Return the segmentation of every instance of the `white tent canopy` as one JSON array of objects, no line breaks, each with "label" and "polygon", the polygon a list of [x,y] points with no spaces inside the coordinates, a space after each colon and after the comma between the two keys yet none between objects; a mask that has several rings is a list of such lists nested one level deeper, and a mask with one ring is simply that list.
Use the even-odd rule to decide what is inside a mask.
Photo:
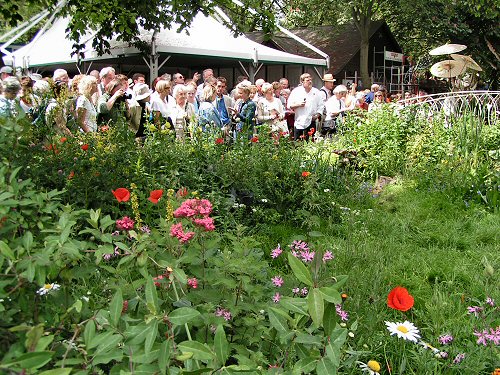
[{"label": "white tent canopy", "polygon": [[[156,54],[167,55],[182,55],[203,56],[249,62],[271,64],[296,64],[323,67],[327,65],[326,60],[309,58],[276,50],[252,41],[244,36],[234,37],[230,30],[213,18],[199,13],[186,31],[177,32],[178,25],[172,25],[172,29],[162,29],[155,33],[151,31],[142,30],[140,38],[151,45]],[[76,56],[71,56],[74,42],[66,38],[66,29],[69,22],[67,18],[60,18],[55,20],[53,25],[45,33],[29,44],[13,53],[13,65],[24,68],[72,63],[78,62]],[[111,46],[110,54],[98,56],[91,43],[89,35],[85,40],[84,61],[91,61],[124,56],[141,55],[139,50],[115,39],[110,41]],[[153,35],[155,41],[153,45]]]}]

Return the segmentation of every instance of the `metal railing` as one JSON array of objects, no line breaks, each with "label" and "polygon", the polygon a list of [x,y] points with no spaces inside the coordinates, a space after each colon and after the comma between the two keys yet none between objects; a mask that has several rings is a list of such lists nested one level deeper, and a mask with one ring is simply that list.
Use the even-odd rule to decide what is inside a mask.
[{"label": "metal railing", "polygon": [[401,107],[416,106],[414,108],[425,107],[425,112],[431,115],[436,115],[440,114],[444,115],[446,119],[450,119],[460,117],[466,114],[476,116],[491,124],[497,123],[500,117],[500,91],[484,91],[465,91],[441,93],[417,97],[401,100],[397,102]]}]

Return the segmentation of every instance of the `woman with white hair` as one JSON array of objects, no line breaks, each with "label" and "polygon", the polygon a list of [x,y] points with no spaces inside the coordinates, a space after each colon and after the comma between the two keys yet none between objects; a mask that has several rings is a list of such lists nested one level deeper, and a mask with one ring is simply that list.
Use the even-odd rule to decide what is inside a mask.
[{"label": "woman with white hair", "polygon": [[213,104],[217,94],[216,88],[210,84],[206,84],[202,92],[200,99],[200,103],[198,113],[198,125],[201,126],[204,132],[207,126],[213,126],[219,129],[222,128],[222,121],[219,113]]},{"label": "woman with white hair", "polygon": [[150,107],[153,114],[153,119],[154,123],[160,126],[164,124],[171,116],[172,111],[176,103],[169,102],[169,96],[171,89],[171,81],[160,79],[155,86],[155,92],[151,96],[150,103]]},{"label": "woman with white hair", "polygon": [[288,133],[288,129],[285,121],[284,120],[285,112],[281,100],[275,97],[274,92],[273,85],[269,83],[264,83],[262,86],[262,92],[264,96],[257,102],[257,122],[263,125],[268,125],[272,132],[277,132]]},{"label": "woman with white hair", "polygon": [[187,100],[187,96],[188,88],[182,84],[179,84],[174,87],[173,94],[176,104],[172,111],[171,118],[174,124],[176,135],[177,140],[183,140],[187,131],[188,131],[188,126],[190,122],[195,116],[195,112],[193,104],[189,103]]},{"label": "woman with white hair", "polygon": [[0,97],[0,118],[25,118],[25,113],[21,106],[17,97],[18,94],[21,90],[21,84],[16,77],[7,77],[3,82],[3,91]]},{"label": "woman with white hair", "polygon": [[97,113],[96,109],[92,103],[92,97],[97,91],[97,79],[89,74],[80,79],[78,86],[79,95],[76,102],[76,116],[77,122],[83,132],[93,132],[97,131]]},{"label": "woman with white hair", "polygon": [[348,91],[345,85],[337,85],[333,91],[333,96],[328,99],[325,104],[326,114],[322,127],[321,132],[322,136],[328,136],[337,132],[338,127],[342,121],[344,116],[347,109],[345,103],[345,98]]}]

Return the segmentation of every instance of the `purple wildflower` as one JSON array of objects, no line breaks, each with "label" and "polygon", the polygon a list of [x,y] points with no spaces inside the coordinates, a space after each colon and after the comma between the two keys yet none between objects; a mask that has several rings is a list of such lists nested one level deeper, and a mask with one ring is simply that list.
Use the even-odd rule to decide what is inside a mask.
[{"label": "purple wildflower", "polygon": [[292,291],[294,294],[299,294],[300,292],[300,288],[296,287],[297,288],[293,288]]},{"label": "purple wildflower", "polygon": [[469,306],[468,308],[467,306],[468,314],[474,314],[475,317],[479,317],[479,313],[483,311],[483,308],[479,306]]},{"label": "purple wildflower", "polygon": [[293,242],[290,246],[291,250],[300,251],[309,251],[309,247],[307,243],[303,241],[293,241]]},{"label": "purple wildflower", "polygon": [[308,294],[308,290],[305,286],[304,288],[302,288],[301,292],[302,296],[306,296]]},{"label": "purple wildflower", "polygon": [[439,357],[443,359],[446,359],[448,357],[448,353],[444,351],[442,351],[438,353]]},{"label": "purple wildflower", "polygon": [[276,276],[271,279],[273,284],[277,287],[281,287],[282,286],[284,282],[281,276]]},{"label": "purple wildflower", "polygon": [[106,261],[108,261],[113,258],[121,254],[120,253],[118,250],[118,246],[116,246],[114,250],[114,253],[109,254],[105,254],[103,255],[103,259]]},{"label": "purple wildflower", "polygon": [[486,334],[486,338],[491,341],[496,345],[499,345],[500,343],[500,326],[497,326],[496,329],[490,328],[490,333],[488,333]]},{"label": "purple wildflower", "polygon": [[495,302],[491,297],[487,297],[485,302],[488,304],[493,307],[495,306]]},{"label": "purple wildflower", "polygon": [[442,345],[446,345],[450,343],[454,340],[453,336],[452,336],[448,334],[444,334],[439,337],[438,340]]},{"label": "purple wildflower", "polygon": [[454,364],[458,364],[462,362],[465,358],[465,353],[461,353],[457,354],[453,361]]},{"label": "purple wildflower", "polygon": [[281,297],[280,293],[278,292],[277,291],[273,297],[273,302],[278,303],[280,301]]},{"label": "purple wildflower", "polygon": [[349,318],[349,316],[347,312],[343,310],[341,305],[339,304],[338,304],[335,306],[337,315],[339,316],[342,321],[347,321]]},{"label": "purple wildflower", "polygon": [[315,253],[316,252],[304,251],[302,252],[301,252],[300,256],[302,259],[302,261],[307,263],[312,261],[314,259]]},{"label": "purple wildflower", "polygon": [[273,249],[271,252],[271,257],[274,259],[278,257],[283,251],[280,246],[280,244],[278,244],[277,248]]},{"label": "purple wildflower", "polygon": [[488,345],[488,341],[486,336],[488,333],[488,331],[487,330],[479,331],[474,330],[474,335],[478,338],[477,340],[477,344],[483,345],[486,346]]},{"label": "purple wildflower", "polygon": [[217,308],[215,312],[215,315],[219,317],[222,317],[227,321],[231,320],[232,317],[230,311],[222,308]]},{"label": "purple wildflower", "polygon": [[150,234],[151,232],[150,228],[146,225],[144,225],[140,227],[141,232],[146,234]]},{"label": "purple wildflower", "polygon": [[328,261],[333,259],[334,257],[333,253],[332,252],[328,250],[329,251],[326,251],[323,255],[322,261],[325,263]]}]

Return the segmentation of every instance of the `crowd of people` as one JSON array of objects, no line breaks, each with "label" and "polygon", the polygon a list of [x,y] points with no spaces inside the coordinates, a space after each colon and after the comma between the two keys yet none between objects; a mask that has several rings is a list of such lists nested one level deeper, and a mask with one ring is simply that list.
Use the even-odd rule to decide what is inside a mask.
[{"label": "crowd of people", "polygon": [[215,76],[212,69],[205,69],[201,74],[195,73],[192,78],[186,79],[181,73],[165,74],[155,79],[150,88],[146,83],[145,74],[137,73],[130,77],[116,73],[114,68],[108,67],[70,78],[66,70],[57,68],[51,77],[43,78],[37,74],[21,76],[14,75],[11,67],[2,67],[1,74],[0,117],[28,117],[33,124],[41,123],[52,127],[59,133],[67,136],[80,132],[96,132],[99,127],[113,125],[121,116],[139,139],[145,137],[148,123],[156,128],[174,130],[176,137],[181,140],[191,135],[194,129],[198,127],[201,131],[220,130],[227,138],[235,138],[241,133],[249,137],[261,132],[288,135],[295,140],[306,139],[316,131],[327,137],[335,133],[346,115],[352,111],[373,111],[388,102],[409,103],[416,99],[409,93],[389,97],[385,87],[375,84],[368,90],[358,91],[355,83],[348,88],[344,85],[336,85],[334,76],[328,73],[322,77],[323,85],[320,89],[313,87],[313,77],[307,73],[301,74],[299,85],[292,89],[286,77],[272,83],[259,78],[253,83],[244,76],[239,76],[233,89],[228,91],[226,78]]}]

